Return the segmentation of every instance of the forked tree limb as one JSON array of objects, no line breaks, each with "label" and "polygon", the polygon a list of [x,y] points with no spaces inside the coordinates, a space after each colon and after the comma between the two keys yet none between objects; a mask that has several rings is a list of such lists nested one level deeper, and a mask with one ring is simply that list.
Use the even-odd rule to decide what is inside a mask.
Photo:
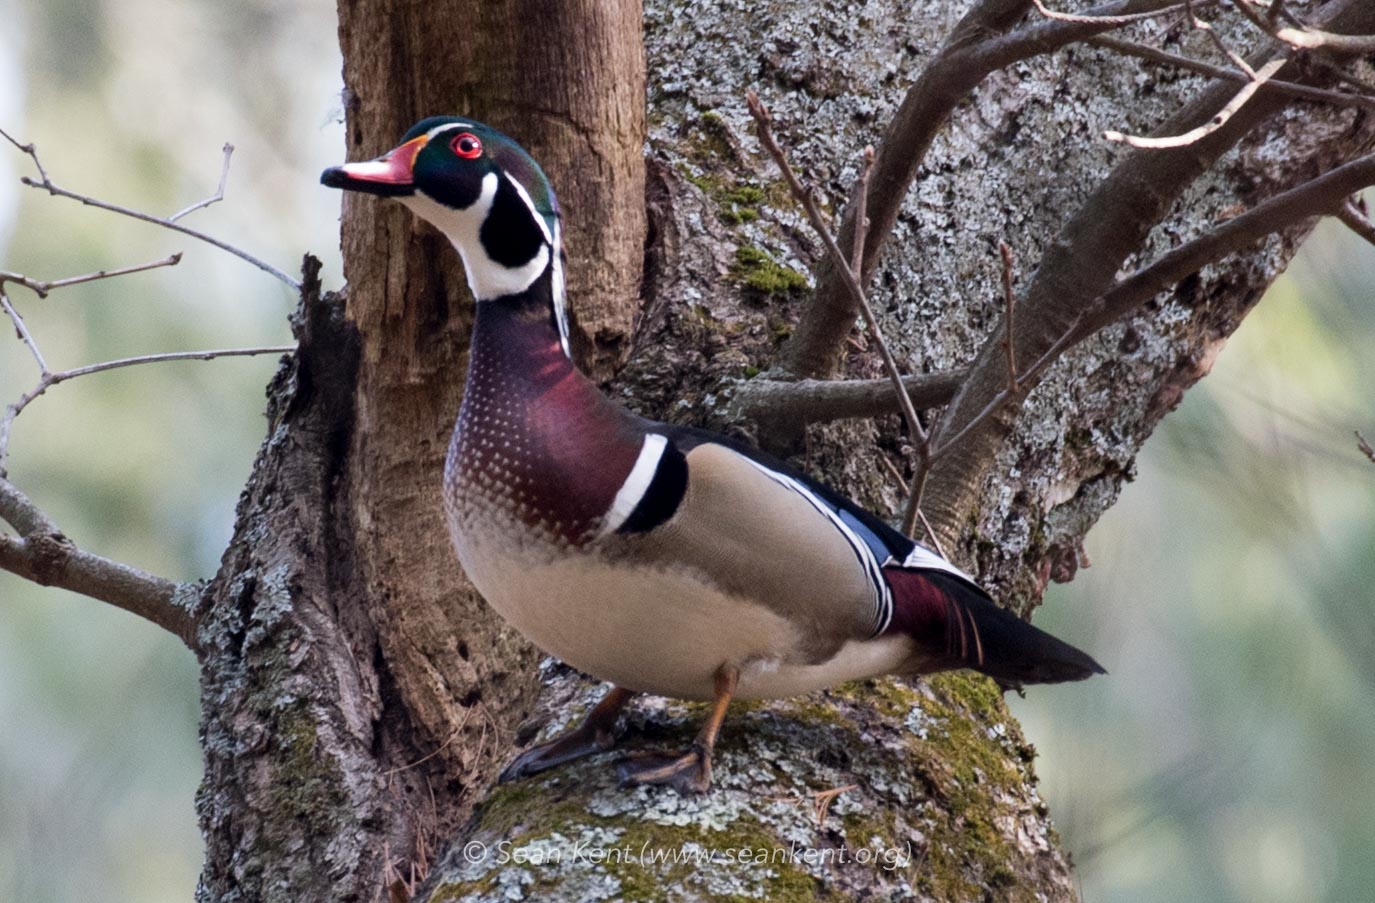
[{"label": "forked tree limb", "polygon": [[[1038,360],[1064,339],[1091,305],[1114,287],[1116,274],[1131,255],[1139,251],[1151,230],[1163,220],[1180,194],[1223,155],[1287,102],[1284,96],[1273,92],[1252,98],[1217,129],[1185,147],[1134,151],[1123,158],[1049,244],[1019,306],[1016,351],[1021,360]],[[981,479],[1009,425],[1007,416],[984,418],[977,429],[967,429],[983,417],[1006,383],[1000,324],[995,326],[973,365],[971,375],[940,420],[932,440],[937,449],[948,446],[948,438],[961,434],[961,454],[944,456],[934,470],[925,509],[941,529],[950,530],[962,522],[978,496]],[[1156,131],[1161,135],[1178,134],[1207,121],[1236,94],[1232,81],[1219,79]],[[1375,8],[1361,0],[1333,0],[1322,7],[1316,19],[1339,30],[1365,31],[1375,19]],[[1262,68],[1276,55],[1266,51],[1249,61],[1253,68]]]},{"label": "forked tree limb", "polygon": [[15,529],[19,535],[0,534],[0,568],[44,586],[54,586],[86,595],[138,615],[176,635],[192,650],[196,650],[196,626],[193,610],[199,592],[195,584],[179,584],[137,568],[78,549],[45,513],[8,480],[0,478],[0,518]]},{"label": "forked tree limb", "polygon": [[[1031,0],[983,0],[967,13],[907,92],[877,148],[875,166],[866,201],[870,225],[859,282],[864,287],[874,272],[881,250],[891,234],[907,192],[931,146],[956,107],[990,74],[1014,63],[1051,52],[1120,26],[1111,17],[1181,8],[1168,0],[1121,0],[1089,10],[1090,22],[1037,21],[1008,32],[1032,7]],[[842,270],[824,259],[818,267],[816,292],[794,332],[780,351],[780,366],[787,372],[802,379],[826,376],[833,370],[841,344],[852,323],[850,294]],[[855,204],[848,205],[838,231],[838,242],[843,248],[853,241]]]}]

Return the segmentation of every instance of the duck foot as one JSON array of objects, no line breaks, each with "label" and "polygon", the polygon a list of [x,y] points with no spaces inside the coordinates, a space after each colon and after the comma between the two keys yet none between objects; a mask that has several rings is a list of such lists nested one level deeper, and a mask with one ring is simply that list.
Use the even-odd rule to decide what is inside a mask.
[{"label": "duck foot", "polygon": [[622,786],[655,784],[670,786],[683,795],[706,792],[711,786],[714,746],[727,710],[738,684],[739,672],[734,665],[722,665],[715,674],[715,697],[711,711],[691,746],[684,752],[640,751],[629,754],[618,766],[618,777]]},{"label": "duck foot", "polygon": [[695,744],[685,752],[641,751],[632,753],[618,764],[618,778],[621,786],[656,784],[669,786],[684,795],[703,793],[710,788],[712,774],[710,750]]},{"label": "duck foot", "polygon": [[527,749],[502,770],[498,778],[500,784],[539,773],[580,758],[608,750],[616,744],[615,727],[620,713],[628,701],[636,694],[632,691],[615,686],[593,709],[579,725],[546,742]]}]

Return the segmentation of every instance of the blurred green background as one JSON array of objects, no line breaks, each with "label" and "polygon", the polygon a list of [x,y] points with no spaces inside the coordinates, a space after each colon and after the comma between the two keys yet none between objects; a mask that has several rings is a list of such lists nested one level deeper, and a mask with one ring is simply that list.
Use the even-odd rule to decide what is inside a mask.
[{"label": "blurred green background", "polygon": [[[1375,871],[1375,629],[1369,587],[1375,580],[1375,467],[1355,451],[1353,428],[1375,437],[1375,251],[1334,226],[1324,226],[1138,461],[1138,476],[1087,541],[1093,567],[1051,594],[1037,622],[1094,652],[1112,676],[1012,701],[1039,750],[1044,795],[1074,857],[1086,901],[1369,900]],[[333,4],[192,0],[0,0],[0,128],[36,144],[59,185],[164,214],[213,192],[226,139],[237,145],[226,201],[187,220],[294,273],[305,250],[324,259],[326,285],[338,285],[337,194],[317,188],[314,173],[339,160],[343,147]],[[160,631],[114,608],[0,574],[0,901],[189,901],[201,858],[193,802],[199,775],[196,672],[191,655]],[[275,365],[272,357],[138,367],[56,386],[17,421],[10,473],[84,547],[178,579],[213,574],[262,431],[263,388]],[[41,301],[20,287],[11,293],[55,368],[141,353],[288,342],[289,290],[242,262],[185,238],[17,186],[28,160],[0,146],[0,267],[47,279],[188,252],[181,266],[60,291]],[[0,338],[0,401],[11,402],[37,379],[32,360],[7,331]]]}]

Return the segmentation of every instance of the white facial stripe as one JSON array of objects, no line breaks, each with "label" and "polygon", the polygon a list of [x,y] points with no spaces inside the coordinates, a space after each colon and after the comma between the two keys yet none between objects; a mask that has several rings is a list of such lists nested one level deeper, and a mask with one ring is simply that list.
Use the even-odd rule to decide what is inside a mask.
[{"label": "white facial stripe", "polygon": [[513,187],[528,209],[543,234],[545,241],[553,244],[553,238],[544,217],[536,208],[531,197],[523,185],[504,171],[502,173]]},{"label": "white facial stripe", "polygon": [[634,465],[614,499],[603,521],[599,536],[609,535],[622,526],[646,494],[669,442],[662,434],[649,433],[645,437],[644,443]]},{"label": "white facial stripe", "polygon": [[470,129],[474,127],[472,124],[463,122],[448,123],[435,127],[426,132],[426,136],[427,140],[431,140],[438,134],[448,130],[466,128]]},{"label": "white facial stripe", "polygon": [[538,279],[550,262],[550,247],[544,244],[529,262],[519,267],[509,268],[488,257],[479,237],[481,227],[493,205],[498,186],[497,173],[488,173],[483,178],[481,194],[475,203],[459,211],[438,202],[418,190],[415,194],[398,199],[411,210],[440,229],[462,256],[469,285],[475,298],[480,301],[523,292]]},{"label": "white facial stripe", "polygon": [[560,226],[558,220],[555,220],[551,250],[553,257],[553,270],[551,275],[552,295],[556,320],[560,336],[560,341],[565,354],[571,361],[572,357],[569,336],[569,325],[566,301]]}]

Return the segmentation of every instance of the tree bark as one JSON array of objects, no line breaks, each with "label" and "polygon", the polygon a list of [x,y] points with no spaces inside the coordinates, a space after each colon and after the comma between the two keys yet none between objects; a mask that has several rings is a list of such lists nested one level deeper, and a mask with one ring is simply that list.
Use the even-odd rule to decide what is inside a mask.
[{"label": "tree bark", "polygon": [[[459,574],[439,505],[440,470],[462,386],[472,308],[454,251],[397,205],[350,195],[342,221],[348,292],[322,293],[310,260],[297,328],[302,345],[269,389],[269,433],[240,504],[234,539],[199,608],[206,777],[198,801],[208,844],[199,900],[378,900],[419,887],[418,899],[784,898],[1073,899],[1072,878],[1031,773],[1033,753],[991,681],[961,673],[908,685],[885,679],[742,709],[726,722],[713,792],[696,800],[653,789],[616,790],[606,757],[493,790],[490,781],[515,744],[563,727],[586,709],[595,687],[537,654],[491,613]],[[803,5],[649,2],[642,27],[636,2],[558,4],[346,0],[339,5],[350,160],[386,151],[415,119],[440,112],[469,114],[511,132],[545,164],[564,207],[580,359],[623,400],[651,416],[782,439],[761,423],[735,420],[734,389],[771,366],[807,298],[813,251],[795,207],[751,135],[742,95],[752,85],[774,109],[777,132],[833,211],[842,208],[864,143],[876,141],[915,73],[969,4],[930,2],[909,22],[910,4],[879,0],[819,14]],[[949,371],[973,361],[1001,316],[997,240],[1013,245],[1027,281],[1121,154],[1100,141],[1102,127],[1147,132],[1197,93],[1204,79],[1137,65],[1085,46],[999,71],[959,108],[927,157],[890,240],[871,296],[899,358],[915,372]],[[1114,499],[1142,441],[1209,364],[1307,231],[1302,223],[1253,252],[1204,269],[1140,315],[1088,342],[1061,364],[1011,423],[970,490],[937,492],[955,558],[1013,607],[1029,612],[1051,577],[1069,578],[1082,536]],[[1145,241],[1142,260],[1201,231],[1226,210],[1296,182],[1372,145],[1370,118],[1347,109],[1306,105],[1276,111],[1222,161],[1174,192],[1168,221]],[[895,417],[806,429],[799,462],[878,511],[892,514],[901,495],[876,458],[899,452],[901,425]],[[684,742],[700,708],[651,700],[632,711],[633,745]],[[645,851],[792,851],[763,865],[641,860]],[[876,357],[857,337],[840,362],[845,376],[878,378]],[[817,793],[846,787],[818,820]],[[621,861],[591,861],[585,852],[624,849]],[[649,60],[649,117],[640,91]]]},{"label": "tree bark", "polygon": [[[509,748],[513,729],[538,692],[534,650],[490,613],[463,578],[453,557],[439,499],[440,471],[461,395],[473,309],[456,255],[443,239],[393,203],[347,196],[342,230],[348,293],[321,297],[310,261],[299,326],[300,351],[271,388],[270,433],[240,506],[235,537],[207,594],[201,636],[206,776],[198,803],[209,846],[199,896],[203,900],[373,900],[432,848],[461,824]],[[554,176],[568,211],[570,299],[579,312],[579,349],[593,371],[606,371],[625,349],[639,290],[643,227],[643,56],[638,3],[439,3],[416,5],[366,0],[340,3],[349,160],[370,157],[389,149],[412,123],[427,115],[462,112],[517,133]]]}]

